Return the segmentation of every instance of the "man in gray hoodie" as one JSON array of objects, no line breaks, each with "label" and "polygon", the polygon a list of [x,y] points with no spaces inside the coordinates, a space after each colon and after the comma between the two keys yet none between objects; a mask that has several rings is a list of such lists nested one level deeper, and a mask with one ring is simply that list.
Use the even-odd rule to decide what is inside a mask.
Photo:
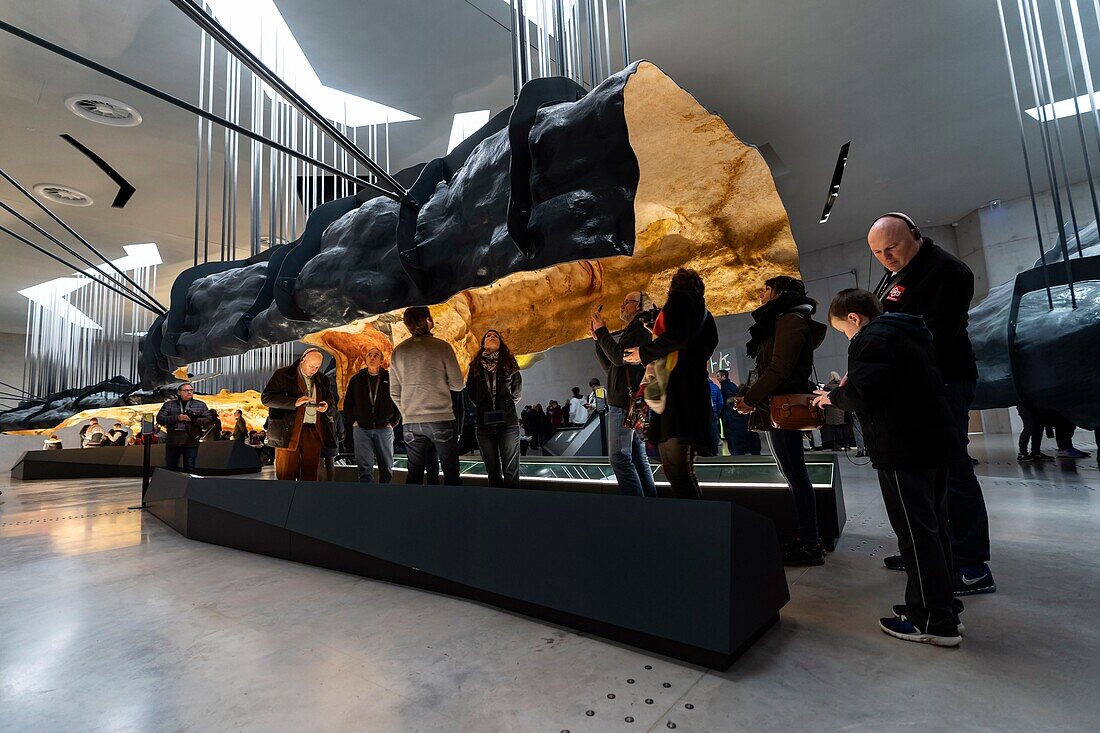
[{"label": "man in gray hoodie", "polygon": [[458,440],[451,392],[461,392],[465,386],[463,376],[452,347],[446,342],[432,336],[434,322],[427,307],[415,306],[404,310],[403,321],[412,336],[396,346],[391,357],[390,382],[391,397],[403,418],[403,433],[408,460],[407,484],[416,485],[422,483],[426,460],[433,445],[441,465],[446,486],[460,486]]}]

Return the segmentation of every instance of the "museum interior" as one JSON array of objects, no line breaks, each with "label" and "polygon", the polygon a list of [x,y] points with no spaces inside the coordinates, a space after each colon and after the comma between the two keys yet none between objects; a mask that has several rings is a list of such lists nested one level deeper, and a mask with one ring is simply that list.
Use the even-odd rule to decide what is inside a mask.
[{"label": "museum interior", "polygon": [[1100,714],[1100,467],[1100,4],[1095,0],[832,0],[0,0],[0,248],[0,731],[47,731],[1095,731]]}]

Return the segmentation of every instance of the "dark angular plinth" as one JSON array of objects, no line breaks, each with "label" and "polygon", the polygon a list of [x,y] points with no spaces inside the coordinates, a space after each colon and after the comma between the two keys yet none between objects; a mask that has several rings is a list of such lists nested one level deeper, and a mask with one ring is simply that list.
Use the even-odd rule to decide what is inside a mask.
[{"label": "dark angular plinth", "polygon": [[[86,478],[141,477],[143,468],[143,445],[25,451],[11,469],[12,478],[24,480]],[[256,449],[240,441],[209,441],[200,445],[195,472],[204,475],[234,475],[260,472],[262,465]],[[165,466],[165,445],[151,445],[151,466]]]},{"label": "dark angular plinth", "polygon": [[724,669],[776,621],[789,596],[772,522],[731,503],[668,499],[648,500],[612,495],[464,487],[373,485],[203,478],[157,470],[146,498],[150,511],[186,537],[471,599],[712,668]]}]

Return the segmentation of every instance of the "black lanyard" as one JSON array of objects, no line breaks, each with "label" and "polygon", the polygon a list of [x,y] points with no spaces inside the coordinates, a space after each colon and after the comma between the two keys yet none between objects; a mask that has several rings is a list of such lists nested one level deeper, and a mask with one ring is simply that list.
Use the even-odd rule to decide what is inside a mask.
[{"label": "black lanyard", "polygon": [[[483,370],[483,375],[490,394],[492,396],[493,408],[498,410],[497,401],[498,396],[496,388],[497,382],[497,375],[495,371],[491,372],[487,370]],[[492,378],[490,381],[490,374]]]},{"label": "black lanyard", "polygon": [[368,385],[368,394],[372,411],[375,411],[377,398],[380,389],[381,377],[381,373],[375,376],[376,382],[372,392],[370,384],[371,376],[368,371],[367,377]]}]

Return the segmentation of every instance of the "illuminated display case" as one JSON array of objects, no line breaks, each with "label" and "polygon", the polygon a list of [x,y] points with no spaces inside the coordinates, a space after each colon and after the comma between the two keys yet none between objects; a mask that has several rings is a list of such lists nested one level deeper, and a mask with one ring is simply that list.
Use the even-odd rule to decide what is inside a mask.
[{"label": "illuminated display case", "polygon": [[[796,531],[793,497],[774,460],[769,456],[738,456],[734,457],[701,457],[696,459],[695,467],[705,499],[730,501],[771,518],[780,537],[793,535]],[[615,494],[619,491],[607,457],[523,456],[520,467],[522,488],[527,489]],[[807,469],[816,494],[820,533],[828,549],[833,548],[845,525],[846,518],[838,459],[835,454],[806,454]],[[484,463],[474,457],[460,460],[460,469],[464,484],[485,485],[487,478]],[[659,493],[667,491],[668,483],[658,463],[653,461],[654,477]],[[395,459],[395,483],[404,481],[407,458],[399,454]],[[356,468],[344,466],[338,468],[340,480],[355,480]]]}]

